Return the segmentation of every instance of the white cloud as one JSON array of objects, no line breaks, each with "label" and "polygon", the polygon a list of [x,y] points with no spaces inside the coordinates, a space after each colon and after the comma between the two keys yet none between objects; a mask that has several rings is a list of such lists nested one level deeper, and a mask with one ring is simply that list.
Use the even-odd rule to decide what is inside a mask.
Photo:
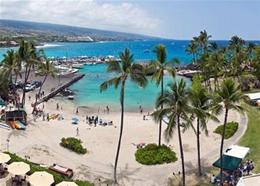
[{"label": "white cloud", "polygon": [[153,17],[136,3],[113,2],[107,1],[105,3],[99,2],[101,1],[96,2],[92,0],[43,0],[33,0],[35,1],[28,0],[24,1],[18,0],[1,0],[1,19],[10,19],[28,21],[42,22],[67,25],[101,29],[135,33],[149,35],[154,35],[160,27],[161,20]]}]

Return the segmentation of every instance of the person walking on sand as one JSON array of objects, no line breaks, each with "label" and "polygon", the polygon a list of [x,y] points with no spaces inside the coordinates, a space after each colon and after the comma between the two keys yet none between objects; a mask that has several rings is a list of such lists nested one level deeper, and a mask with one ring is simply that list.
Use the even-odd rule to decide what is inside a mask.
[{"label": "person walking on sand", "polygon": [[58,102],[56,106],[57,110],[59,110],[59,106]]},{"label": "person walking on sand", "polygon": [[76,136],[79,136],[79,130],[77,126],[76,132]]},{"label": "person walking on sand", "polygon": [[76,114],[78,114],[78,108],[76,108]]},{"label": "person walking on sand", "polygon": [[30,102],[31,96],[29,95],[28,97]]}]

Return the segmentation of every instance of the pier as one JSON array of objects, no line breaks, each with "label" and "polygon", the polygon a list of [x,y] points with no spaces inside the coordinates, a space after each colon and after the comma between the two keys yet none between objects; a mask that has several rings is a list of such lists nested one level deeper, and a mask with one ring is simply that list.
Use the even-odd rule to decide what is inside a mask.
[{"label": "pier", "polygon": [[[46,93],[44,96],[37,101],[36,105],[40,105],[39,104],[47,101],[51,98],[53,97],[67,87],[68,87],[75,82],[76,82],[85,76],[85,74],[73,74],[69,75],[66,75],[66,77],[58,77],[58,81],[53,79],[54,80],[49,79],[53,77],[49,77],[48,82],[47,80],[43,86],[42,91],[43,89]],[[56,77],[55,79],[57,79]]]}]

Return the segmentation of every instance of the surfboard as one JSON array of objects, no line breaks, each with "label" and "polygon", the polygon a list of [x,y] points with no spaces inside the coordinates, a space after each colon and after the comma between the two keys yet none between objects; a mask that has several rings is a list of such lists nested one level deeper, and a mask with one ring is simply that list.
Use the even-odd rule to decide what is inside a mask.
[{"label": "surfboard", "polygon": [[19,121],[15,121],[15,123],[19,124],[21,128],[19,129],[24,130],[26,129],[26,128],[24,124],[23,124]]}]

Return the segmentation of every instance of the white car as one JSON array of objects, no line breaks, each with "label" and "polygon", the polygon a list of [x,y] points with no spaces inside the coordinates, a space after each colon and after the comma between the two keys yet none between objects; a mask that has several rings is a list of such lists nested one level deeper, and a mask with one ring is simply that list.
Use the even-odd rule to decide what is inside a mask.
[{"label": "white car", "polygon": [[35,86],[30,84],[26,84],[25,89],[25,91],[30,91],[36,88],[35,87]]}]

